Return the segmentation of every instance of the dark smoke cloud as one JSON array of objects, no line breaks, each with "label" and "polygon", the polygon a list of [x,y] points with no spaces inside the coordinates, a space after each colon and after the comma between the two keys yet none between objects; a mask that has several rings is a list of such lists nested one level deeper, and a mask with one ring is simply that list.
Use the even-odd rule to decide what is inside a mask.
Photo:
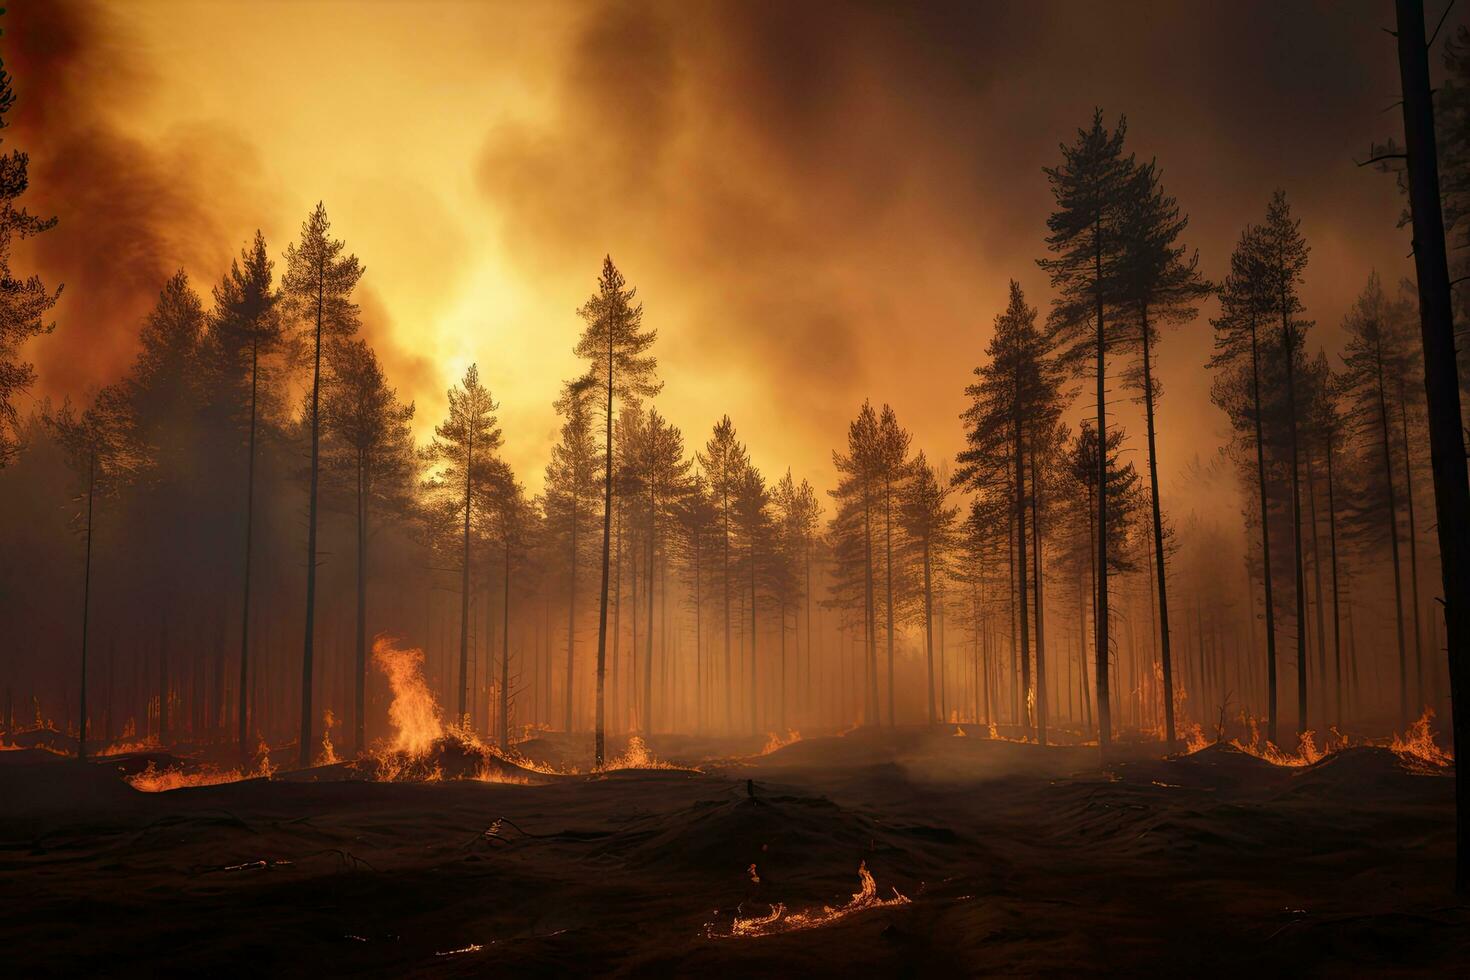
[{"label": "dark smoke cloud", "polygon": [[[476,174],[526,270],[588,268],[610,248],[649,297],[679,316],[660,342],[663,357],[697,377],[736,376],[759,389],[746,405],[707,405],[705,413],[742,412],[756,441],[778,440],[787,460],[811,460],[810,445],[830,445],[862,396],[892,400],[931,448],[953,449],[964,386],[1012,276],[1044,310],[1050,295],[1038,267],[1051,200],[1042,170],[1096,107],[1128,116],[1132,149],[1163,164],[1167,183],[1194,219],[1189,235],[1210,274],[1220,275],[1243,223],[1261,214],[1273,188],[1286,187],[1316,248],[1305,297],[1330,346],[1337,322],[1372,267],[1398,277],[1407,245],[1394,224],[1400,204],[1390,180],[1353,166],[1370,141],[1396,132],[1394,51],[1379,27],[1392,11],[1358,4],[1129,3],[891,4],[613,3],[590,6],[547,78],[558,94],[559,115],[542,125],[502,126],[488,134]],[[1204,318],[1165,350],[1163,367],[1180,445],[1220,427],[1198,374],[1210,344]]]},{"label": "dark smoke cloud", "polygon": [[184,267],[205,296],[234,253],[255,229],[251,219],[269,202],[257,153],[237,132],[223,125],[198,125],[146,142],[128,130],[128,115],[147,99],[151,84],[147,66],[133,51],[123,18],[100,5],[72,1],[16,4],[6,15],[6,64],[16,79],[17,106],[9,134],[11,144],[31,153],[32,188],[26,203],[34,212],[57,215],[58,227],[28,243],[26,254],[52,281],[66,284],[56,315],[60,328],[33,349],[45,391],[75,392],[89,384],[107,382],[121,370],[135,349],[137,325],[171,272]]}]

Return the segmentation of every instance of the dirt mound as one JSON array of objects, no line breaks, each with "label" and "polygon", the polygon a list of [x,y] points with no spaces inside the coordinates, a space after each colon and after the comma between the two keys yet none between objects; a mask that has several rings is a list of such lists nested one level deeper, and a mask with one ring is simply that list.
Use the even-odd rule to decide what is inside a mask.
[{"label": "dirt mound", "polygon": [[877,858],[885,865],[914,871],[939,864],[937,852],[957,839],[948,829],[923,826],[887,825],[821,796],[765,795],[756,787],[754,797],[746,793],[735,799],[698,801],[686,807],[632,821],[598,849],[598,855],[632,867],[660,872],[708,873],[711,869],[726,868],[749,877],[752,864],[755,877],[766,883],[836,874],[849,876],[860,860]]},{"label": "dirt mound", "polygon": [[427,751],[417,755],[399,750],[387,750],[350,762],[320,769],[327,780],[349,778],[351,772],[361,779],[395,782],[432,782],[444,780],[472,780],[529,784],[551,780],[553,775],[520,765],[499,755],[492,747],[449,733],[435,740]]},{"label": "dirt mound", "polygon": [[1403,756],[1385,747],[1359,746],[1336,751],[1311,766],[1296,771],[1286,792],[1291,795],[1327,800],[1354,800],[1366,795],[1400,795],[1422,791],[1433,794],[1438,787],[1426,784],[1449,782],[1433,778],[1453,775],[1453,768],[1428,764],[1416,758]]}]

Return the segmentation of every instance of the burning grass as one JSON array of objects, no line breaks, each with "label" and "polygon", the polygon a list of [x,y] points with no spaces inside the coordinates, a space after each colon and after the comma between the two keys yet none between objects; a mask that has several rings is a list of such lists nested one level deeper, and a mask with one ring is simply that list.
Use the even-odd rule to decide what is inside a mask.
[{"label": "burning grass", "polygon": [[1418,774],[1437,774],[1454,765],[1453,754],[1439,745],[1435,740],[1432,725],[1434,710],[1426,708],[1420,718],[1403,734],[1394,736],[1389,746],[1409,771]]},{"label": "burning grass", "polygon": [[[741,917],[737,912],[726,932],[713,922],[706,924],[706,935],[711,939],[752,938],[801,931],[824,927],[851,916],[871,910],[909,904],[911,900],[894,889],[891,898],[879,898],[873,874],[867,870],[865,862],[861,862],[858,871],[861,886],[847,903],[839,907],[830,906],[791,912],[781,902],[770,906],[766,916]],[[753,864],[748,872],[754,880],[758,881]]]},{"label": "burning grass", "polygon": [[157,793],[186,788],[225,784],[251,779],[270,779],[276,770],[270,759],[268,746],[262,741],[259,745],[257,767],[248,773],[240,769],[222,769],[212,766],[204,766],[191,770],[177,764],[160,769],[150,760],[145,769],[138,773],[124,777],[124,781],[140,792]]}]

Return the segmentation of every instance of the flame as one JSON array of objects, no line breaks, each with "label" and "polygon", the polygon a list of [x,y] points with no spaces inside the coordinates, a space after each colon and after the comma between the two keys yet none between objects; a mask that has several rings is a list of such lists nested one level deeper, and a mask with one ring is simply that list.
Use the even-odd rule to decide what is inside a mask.
[{"label": "flame", "polygon": [[801,735],[799,731],[789,728],[784,736],[774,733],[768,733],[766,742],[759,755],[769,755],[786,746],[801,740]]},{"label": "flame", "polygon": [[330,707],[324,711],[324,723],[322,741],[322,751],[317,760],[317,764],[323,766],[333,765],[340,761],[336,755],[330,734],[330,729],[338,723]]},{"label": "flame", "polygon": [[144,739],[129,738],[129,734],[125,731],[124,736],[110,745],[97,755],[102,756],[112,756],[157,751],[161,748],[156,736],[151,735]]},{"label": "flame", "polygon": [[1436,773],[1454,764],[1453,754],[1439,746],[1435,740],[1432,725],[1434,710],[1426,708],[1420,718],[1402,735],[1394,735],[1389,747],[1412,772],[1423,774]]},{"label": "flame", "polygon": [[247,773],[239,769],[222,770],[212,766],[205,766],[193,772],[186,772],[182,766],[170,766],[160,771],[151,760],[142,772],[123,778],[134,790],[152,793],[163,792],[184,788],[225,784],[250,779],[270,779],[276,770],[269,760],[269,748],[263,740],[259,744],[259,758],[255,769]]},{"label": "flame", "polygon": [[[719,932],[714,923],[706,924],[706,935],[710,938],[751,938],[823,927],[854,914],[872,909],[910,904],[910,900],[894,889],[892,898],[879,898],[873,877],[863,861],[859,866],[860,888],[845,905],[839,907],[825,906],[821,908],[789,913],[784,904],[771,905],[769,915],[746,918],[735,915],[728,932]],[[747,872],[754,876],[754,866]]]},{"label": "flame", "polygon": [[956,730],[953,734],[953,737],[966,737],[967,734],[963,728],[963,727],[957,725]]},{"label": "flame", "polygon": [[393,749],[416,757],[424,755],[444,733],[439,707],[422,676],[423,652],[415,648],[397,648],[389,637],[381,636],[374,641],[373,658],[375,663],[387,676],[392,694],[389,710],[389,721],[395,731]]},{"label": "flame", "polygon": [[612,759],[607,760],[603,767],[603,771],[634,769],[656,769],[669,770],[686,768],[657,759],[648,748],[643,739],[637,735],[632,735],[629,740],[628,745],[623,754]]},{"label": "flame", "polygon": [[1197,723],[1193,723],[1184,732],[1185,749],[1183,754],[1192,754],[1206,748],[1210,743],[1204,734],[1202,727]]},{"label": "flame", "polygon": [[1257,720],[1250,717],[1247,721],[1250,733],[1250,742],[1243,742],[1239,739],[1232,739],[1231,745],[1240,750],[1277,766],[1299,768],[1312,765],[1333,753],[1347,747],[1347,738],[1333,730],[1334,737],[1326,742],[1320,750],[1315,743],[1316,733],[1310,729],[1301,733],[1297,753],[1287,753],[1270,741],[1261,738]]}]

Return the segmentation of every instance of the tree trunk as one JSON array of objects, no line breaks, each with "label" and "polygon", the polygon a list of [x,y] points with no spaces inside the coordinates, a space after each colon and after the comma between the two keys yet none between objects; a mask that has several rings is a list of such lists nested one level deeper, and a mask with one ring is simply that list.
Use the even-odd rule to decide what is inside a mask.
[{"label": "tree trunk", "polygon": [[648,551],[648,572],[646,593],[647,623],[645,649],[645,667],[643,691],[644,695],[643,728],[646,735],[653,735],[652,680],[654,629],[654,569],[656,558],[656,530],[657,520],[654,475],[649,471],[649,501],[650,513]]},{"label": "tree trunk", "polygon": [[354,754],[360,756],[365,750],[367,649],[366,642],[368,515],[366,461],[360,451],[357,463],[357,598],[354,670]]},{"label": "tree trunk", "polygon": [[240,674],[237,711],[238,743],[242,767],[249,758],[248,732],[250,717],[247,704],[251,591],[254,482],[256,429],[258,393],[258,343],[252,341],[251,356],[251,393],[248,438],[246,522],[241,623]]},{"label": "tree trunk", "polygon": [[509,608],[511,577],[511,545],[509,529],[505,531],[502,633],[501,683],[500,698],[500,726],[499,741],[502,751],[509,751],[510,746],[509,735],[509,673],[508,669],[510,608]]},{"label": "tree trunk", "polygon": [[1252,311],[1250,323],[1254,420],[1261,521],[1265,627],[1267,651],[1268,687],[1268,741],[1276,744],[1278,737],[1278,680],[1274,610],[1274,594],[1272,582],[1270,536],[1269,531],[1269,506],[1267,490],[1261,405],[1259,353],[1255,315]]},{"label": "tree trunk", "polygon": [[1099,746],[1101,755],[1107,758],[1112,736],[1109,678],[1109,662],[1108,529],[1106,379],[1106,356],[1102,261],[1101,215],[1094,220],[1095,268],[1096,378],[1097,426],[1099,444],[1097,508],[1097,546],[1096,633],[1095,646],[1096,656]]},{"label": "tree trunk", "polygon": [[[1398,43],[1414,243],[1436,503],[1452,703],[1462,706],[1470,699],[1470,489],[1467,474],[1446,253],[1422,0],[1396,0]],[[1456,884],[1461,893],[1470,889],[1470,777],[1461,766],[1456,768],[1457,830]],[[1465,759],[1470,751],[1470,712],[1458,710],[1454,712],[1454,746],[1456,758]]]},{"label": "tree trunk", "polygon": [[[604,762],[605,750],[605,681],[611,542],[613,431],[614,365],[613,330],[608,325],[608,355],[607,372],[604,502],[599,613],[598,648],[597,654],[594,759],[594,767],[601,768]],[[569,689],[568,696],[569,708],[571,702]]]},{"label": "tree trunk", "polygon": [[1408,696],[1407,661],[1400,552],[1398,533],[1396,498],[1391,448],[1383,354],[1380,340],[1375,349],[1378,386],[1380,433],[1383,452],[1384,476],[1387,495],[1389,531],[1394,578],[1395,618],[1399,664],[1399,725],[1406,728],[1410,719]]},{"label": "tree trunk", "polygon": [[1406,477],[1405,495],[1408,529],[1410,584],[1417,702],[1422,707],[1427,705],[1424,689],[1424,672],[1418,577],[1416,513],[1414,497],[1411,446],[1409,440],[1407,413],[1407,400],[1405,386],[1401,377],[1399,385],[1399,400],[1401,431]]},{"label": "tree trunk", "polygon": [[[308,768],[311,762],[312,700],[317,552],[317,530],[320,446],[319,398],[321,377],[322,339],[324,320],[324,290],[325,268],[323,259],[318,268],[318,291],[314,338],[313,374],[311,408],[311,445],[308,520],[308,540],[306,568],[306,593],[300,727],[299,732],[298,761],[301,768]],[[166,708],[161,705],[160,712],[161,731]]]},{"label": "tree trunk", "polygon": [[1032,483],[1032,515],[1035,627],[1036,634],[1035,709],[1038,744],[1046,745],[1047,708],[1045,661],[1044,617],[1044,594],[1042,564],[1042,530],[1041,509],[1043,505],[1037,470],[1036,454],[1033,446],[1031,463]]},{"label": "tree trunk", "polygon": [[465,480],[461,596],[461,618],[459,675],[455,724],[464,724],[466,720],[466,702],[469,682],[468,671],[470,596],[470,537],[473,494],[473,444],[471,427],[467,424],[466,431],[468,435]]},{"label": "tree trunk", "polygon": [[925,612],[925,638],[928,686],[928,723],[931,727],[936,724],[935,697],[934,658],[932,627],[932,596],[930,539],[926,533],[923,543],[924,608]]},{"label": "tree trunk", "polygon": [[1155,408],[1151,372],[1150,325],[1148,321],[1148,310],[1146,304],[1142,309],[1142,346],[1148,463],[1150,483],[1156,584],[1158,596],[1158,620],[1160,632],[1160,653],[1162,672],[1166,748],[1169,753],[1175,752],[1177,747],[1177,733],[1173,692],[1174,688],[1165,554],[1163,543],[1161,509],[1155,429]]},{"label": "tree trunk", "polygon": [[1282,303],[1282,344],[1286,365],[1292,505],[1294,542],[1296,637],[1297,658],[1298,734],[1304,733],[1308,726],[1307,701],[1307,664],[1305,590],[1302,545],[1302,519],[1299,480],[1298,428],[1296,408],[1294,338],[1289,319],[1289,312],[1283,288]]},{"label": "tree trunk", "polygon": [[86,747],[88,730],[87,703],[87,664],[89,629],[90,589],[90,577],[93,531],[93,523],[95,488],[95,450],[89,450],[88,461],[87,510],[85,541],[84,587],[81,646],[80,677],[80,717],[78,747],[78,760],[85,761],[87,753]]}]

